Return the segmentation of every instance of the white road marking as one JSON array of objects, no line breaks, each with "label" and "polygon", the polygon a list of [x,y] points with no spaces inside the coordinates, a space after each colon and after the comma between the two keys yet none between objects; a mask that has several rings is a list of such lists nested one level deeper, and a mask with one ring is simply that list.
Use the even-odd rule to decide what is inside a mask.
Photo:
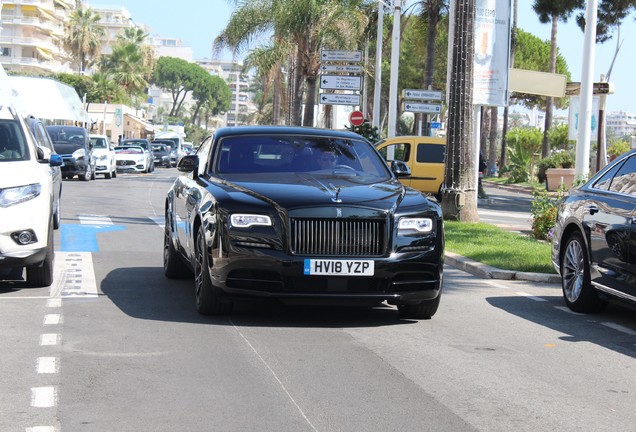
[{"label": "white road marking", "polygon": [[229,319],[234,328],[255,354],[268,370],[271,374],[295,407],[311,428],[314,431],[318,432],[314,425],[311,422],[302,409],[294,399],[276,373],[272,368],[245,336],[234,323]]},{"label": "white road marking", "polygon": [[150,219],[162,229],[164,229],[165,225],[165,219],[162,215],[161,217],[150,217]]},{"label": "white road marking", "polygon": [[52,374],[57,373],[57,361],[55,357],[39,357],[37,360],[37,374]]},{"label": "white road marking", "polygon": [[39,408],[47,408],[55,406],[56,394],[56,389],[52,386],[48,386],[44,387],[37,387],[31,388],[32,395],[31,400],[31,406]]},{"label": "white road marking", "polygon": [[37,426],[33,427],[27,427],[24,432],[56,432],[55,427],[51,426]]},{"label": "white road marking", "polygon": [[633,330],[629,328],[619,324],[610,322],[602,322],[601,325],[605,326],[612,329],[616,330],[629,335],[632,336],[636,336],[636,331]]},{"label": "white road marking", "polygon": [[517,219],[531,221],[532,219],[531,213],[519,212],[498,211],[488,210],[478,210],[479,216],[492,216],[512,218]]},{"label": "white road marking", "polygon": [[46,314],[44,318],[44,325],[56,325],[60,324],[61,320],[61,315],[59,314]]},{"label": "white road marking", "polygon": [[47,334],[42,334],[40,337],[40,345],[43,346],[51,346],[58,345],[60,339],[60,335],[59,334],[51,333],[45,333]]},{"label": "white road marking", "polygon": [[47,301],[46,307],[49,308],[58,308],[62,306],[62,300],[59,298],[49,298]]},{"label": "white road marking", "polygon": [[98,298],[97,286],[92,259],[92,254],[89,252],[56,252],[54,275],[55,283],[51,287],[51,297],[56,298],[61,302],[62,298],[66,299],[71,298],[93,299]]},{"label": "white road marking", "polygon": [[517,292],[518,295],[531,299],[537,301],[541,302],[545,302],[548,300],[535,296],[531,295],[527,293],[521,292]]},{"label": "white road marking", "polygon": [[90,225],[114,225],[110,217],[101,215],[88,215],[85,214],[77,216],[81,224]]}]

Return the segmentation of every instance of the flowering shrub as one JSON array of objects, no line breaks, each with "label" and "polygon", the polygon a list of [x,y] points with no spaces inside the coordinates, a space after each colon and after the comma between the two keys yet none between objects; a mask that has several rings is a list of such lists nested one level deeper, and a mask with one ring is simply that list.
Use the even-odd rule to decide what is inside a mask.
[{"label": "flowering shrub", "polygon": [[533,217],[532,226],[533,234],[535,238],[543,240],[550,240],[553,234],[555,223],[556,225],[557,209],[558,203],[565,193],[565,188],[560,188],[556,194],[552,194],[542,189],[538,188],[533,191],[533,199],[531,212]]}]

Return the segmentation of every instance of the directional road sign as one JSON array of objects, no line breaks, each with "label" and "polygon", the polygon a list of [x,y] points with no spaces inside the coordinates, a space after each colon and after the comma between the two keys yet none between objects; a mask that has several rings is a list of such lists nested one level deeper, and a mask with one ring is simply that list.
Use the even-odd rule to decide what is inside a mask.
[{"label": "directional road sign", "polygon": [[362,51],[355,51],[333,50],[321,50],[321,61],[331,61],[354,62],[362,62]]},{"label": "directional road sign", "polygon": [[442,92],[435,90],[429,90],[407,89],[403,89],[403,98],[406,99],[432,100],[442,100]]},{"label": "directional road sign", "polygon": [[409,102],[404,102],[404,111],[411,112],[416,112],[436,114],[441,114],[441,105],[439,104],[414,103]]},{"label": "directional road sign", "polygon": [[348,90],[361,90],[361,76],[328,75],[323,75],[319,77],[320,81],[320,88],[323,89]]},{"label": "directional road sign", "polygon": [[320,65],[320,72],[331,72],[352,73],[361,73],[363,69],[362,66],[356,65]]},{"label": "directional road sign", "polygon": [[343,105],[360,106],[360,95],[356,94],[342,94],[324,93],[320,93],[320,97],[319,100],[321,104],[330,105]]}]

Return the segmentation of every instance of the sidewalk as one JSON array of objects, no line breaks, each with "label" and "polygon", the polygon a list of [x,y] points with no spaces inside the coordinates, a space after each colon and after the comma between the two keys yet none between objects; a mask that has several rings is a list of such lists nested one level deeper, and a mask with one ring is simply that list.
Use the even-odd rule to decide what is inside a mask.
[{"label": "sidewalk", "polygon": [[[535,282],[561,284],[561,277],[557,274],[533,273],[499,269],[451,252],[446,250],[445,255],[446,263],[454,267],[480,277],[488,279],[517,280],[533,281]],[[516,185],[512,184],[506,185],[488,182],[488,186],[504,189],[516,191],[524,194],[531,195],[533,190],[531,187]],[[488,198],[479,199],[479,203],[487,203]]]}]

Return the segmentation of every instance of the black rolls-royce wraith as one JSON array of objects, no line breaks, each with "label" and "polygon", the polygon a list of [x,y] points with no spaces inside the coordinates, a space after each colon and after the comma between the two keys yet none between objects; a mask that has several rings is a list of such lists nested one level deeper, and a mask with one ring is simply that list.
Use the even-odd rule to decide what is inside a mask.
[{"label": "black rolls-royce wraith", "polygon": [[167,194],[165,213],[164,271],[167,278],[179,278],[194,273],[197,310],[204,314],[227,314],[237,298],[259,296],[297,302],[356,302],[373,305],[383,302],[396,305],[402,317],[429,319],[437,311],[442,290],[444,246],[442,213],[438,204],[422,193],[402,185],[396,177],[409,174],[408,166],[398,160],[389,166],[369,142],[359,135],[350,132],[283,126],[221,128],[202,142],[196,154],[185,156],[178,163],[179,176]]}]

